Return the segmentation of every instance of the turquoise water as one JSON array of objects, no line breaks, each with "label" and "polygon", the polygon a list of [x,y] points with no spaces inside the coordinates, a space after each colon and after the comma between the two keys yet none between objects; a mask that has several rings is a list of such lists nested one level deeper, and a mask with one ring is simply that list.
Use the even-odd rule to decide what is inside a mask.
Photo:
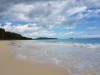
[{"label": "turquoise water", "polygon": [[52,63],[57,65],[58,66],[67,70],[72,74],[70,75],[100,75],[100,39],[68,39],[64,40],[37,40],[21,41],[17,41],[16,45],[21,46],[17,48],[14,51],[14,53],[16,57],[17,58],[28,61],[43,63]]},{"label": "turquoise water", "polygon": [[37,40],[35,41],[44,42],[59,42],[72,43],[85,43],[96,44],[100,44],[100,38],[78,38],[74,39],[62,39],[50,40]]}]

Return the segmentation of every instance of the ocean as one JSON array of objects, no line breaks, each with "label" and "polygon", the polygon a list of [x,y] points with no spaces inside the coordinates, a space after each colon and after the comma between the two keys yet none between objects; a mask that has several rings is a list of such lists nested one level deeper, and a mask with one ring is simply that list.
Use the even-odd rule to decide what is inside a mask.
[{"label": "ocean", "polygon": [[52,63],[57,65],[58,66],[67,70],[72,74],[70,75],[100,75],[100,39],[98,38],[86,38],[82,39],[64,39],[48,40],[31,40],[27,41],[29,40],[23,41],[17,41],[16,44],[18,47],[12,52],[15,54],[16,58],[18,58],[24,60],[35,62],[42,63]]},{"label": "ocean", "polygon": [[85,43],[90,44],[88,43],[93,44],[100,44],[100,38],[78,38],[74,39],[61,39],[49,40],[38,40],[36,41],[43,42],[49,42],[53,43],[51,42],[56,43],[60,42],[67,43],[82,43],[87,44]]}]

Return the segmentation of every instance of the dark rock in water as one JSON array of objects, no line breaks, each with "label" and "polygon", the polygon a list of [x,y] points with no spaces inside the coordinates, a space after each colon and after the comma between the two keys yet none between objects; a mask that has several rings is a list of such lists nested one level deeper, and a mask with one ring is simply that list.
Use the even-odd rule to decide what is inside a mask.
[{"label": "dark rock in water", "polygon": [[32,40],[32,38],[28,38],[16,33],[10,32],[6,32],[5,29],[1,28],[0,29],[0,40]]},{"label": "dark rock in water", "polygon": [[69,39],[73,39],[75,38],[71,38]]}]

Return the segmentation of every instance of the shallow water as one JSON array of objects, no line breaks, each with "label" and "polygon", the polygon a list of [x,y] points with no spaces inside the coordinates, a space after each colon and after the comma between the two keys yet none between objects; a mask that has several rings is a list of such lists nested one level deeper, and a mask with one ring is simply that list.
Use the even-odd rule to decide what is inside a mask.
[{"label": "shallow water", "polygon": [[100,75],[100,44],[84,44],[80,43],[82,44],[76,43],[60,43],[54,42],[56,43],[49,42],[45,42],[29,41],[18,41],[17,44],[17,45],[21,46],[17,48],[14,51],[14,53],[18,59],[19,58],[25,60],[33,61],[41,63],[53,63],[65,69],[69,70],[69,72],[73,75]]}]

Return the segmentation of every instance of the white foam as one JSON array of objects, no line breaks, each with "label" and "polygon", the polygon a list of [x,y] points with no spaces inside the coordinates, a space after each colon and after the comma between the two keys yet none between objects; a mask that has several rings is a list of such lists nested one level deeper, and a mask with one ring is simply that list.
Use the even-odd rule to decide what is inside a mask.
[{"label": "white foam", "polygon": [[61,61],[55,58],[52,58],[53,61],[58,65],[60,62]]},{"label": "white foam", "polygon": [[[18,58],[24,60],[30,59],[29,58],[30,55],[32,57],[32,61],[34,59],[39,60],[40,63],[46,62],[45,63],[51,62],[50,63],[52,62],[56,64],[61,67],[66,68],[68,70],[69,68],[70,73],[74,73],[71,75],[83,75],[78,73],[81,71],[81,72],[85,70],[84,68],[87,66],[88,66],[87,69],[92,70],[90,69],[96,68],[95,66],[95,62],[97,67],[98,65],[99,63],[97,62],[100,62],[100,56],[99,52],[100,54],[99,47],[100,49],[100,44],[87,44],[71,43],[53,43],[39,42],[41,43],[37,42],[31,42],[31,44],[27,43],[29,44],[25,43],[21,45],[25,45],[23,46],[22,46],[23,48],[19,49],[21,50],[16,50],[17,54],[16,53],[17,57]],[[64,60],[64,64],[60,64],[60,62],[63,62]],[[34,50],[34,47],[37,49]],[[27,49],[28,51],[28,55],[27,53]],[[26,47],[24,49],[24,46]],[[96,50],[97,48],[98,50],[98,51]],[[74,71],[74,72],[72,71],[73,69]],[[31,46],[32,48],[29,47]],[[33,49],[31,50],[28,49]],[[33,48],[33,44],[34,46]],[[25,51],[26,53],[24,53]]]},{"label": "white foam", "polygon": [[17,55],[16,58],[23,60],[27,60],[27,56],[21,55]]}]

